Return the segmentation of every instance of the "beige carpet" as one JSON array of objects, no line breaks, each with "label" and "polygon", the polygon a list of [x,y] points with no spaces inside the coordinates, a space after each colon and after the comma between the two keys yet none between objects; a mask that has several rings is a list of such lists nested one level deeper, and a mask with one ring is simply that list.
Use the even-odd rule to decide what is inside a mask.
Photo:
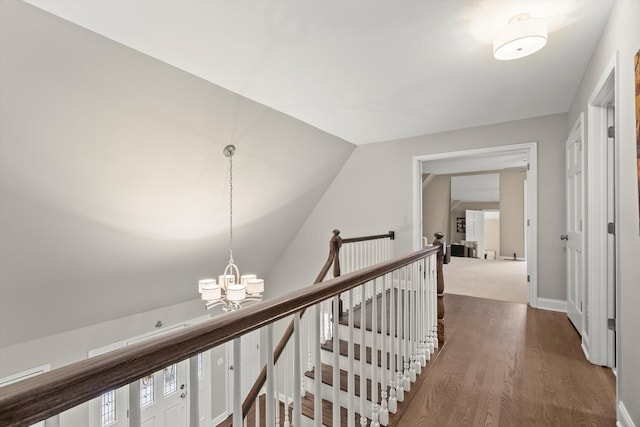
[{"label": "beige carpet", "polygon": [[510,302],[527,303],[526,261],[500,260],[487,260],[475,258],[451,257],[450,263],[444,266],[445,293],[464,295]]}]

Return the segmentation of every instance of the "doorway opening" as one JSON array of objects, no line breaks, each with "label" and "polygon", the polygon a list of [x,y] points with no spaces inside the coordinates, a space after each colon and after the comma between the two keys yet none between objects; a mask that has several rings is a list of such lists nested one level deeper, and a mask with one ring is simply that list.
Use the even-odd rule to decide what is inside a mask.
[{"label": "doorway opening", "polygon": [[[417,250],[425,239],[431,243],[434,231],[443,231],[450,248],[450,255],[463,254],[460,258],[452,257],[452,264],[474,261],[479,265],[502,262],[513,263],[509,266],[521,270],[520,276],[522,294],[516,302],[528,303],[535,308],[538,304],[537,286],[537,142],[527,143],[418,156],[413,158],[414,178],[414,246]],[[476,184],[482,180],[491,181],[491,174],[495,175],[492,193],[486,189],[473,189],[467,193],[488,200],[470,200],[466,203],[485,203],[485,205],[466,205],[450,192],[456,185],[455,180],[470,181]],[[517,187],[518,197],[515,203],[517,209],[507,215],[500,203],[500,182],[507,182],[509,187]],[[428,201],[424,189],[437,182],[446,189],[444,201]],[[500,180],[501,173],[520,175],[519,180],[512,179]],[[496,295],[480,295],[474,295],[497,300]],[[432,225],[431,220],[440,218],[440,225]],[[509,219],[519,226],[509,228]],[[486,223],[485,215],[494,222]],[[498,233],[490,233],[498,226]],[[487,226],[490,232],[487,236]],[[471,282],[477,281],[477,276]],[[469,233],[474,234],[471,239]]]}]

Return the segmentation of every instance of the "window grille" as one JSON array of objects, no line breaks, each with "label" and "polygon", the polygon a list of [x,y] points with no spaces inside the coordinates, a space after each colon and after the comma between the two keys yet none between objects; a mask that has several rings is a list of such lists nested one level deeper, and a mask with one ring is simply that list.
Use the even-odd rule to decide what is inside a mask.
[{"label": "window grille", "polygon": [[177,389],[177,365],[175,364],[164,369],[164,397],[176,391]]},{"label": "window grille", "polygon": [[112,390],[101,395],[101,426],[107,426],[116,422],[116,394],[115,390]]},{"label": "window grille", "polygon": [[152,374],[145,377],[140,380],[140,407],[143,408],[153,403],[154,401],[154,378],[153,374]]}]

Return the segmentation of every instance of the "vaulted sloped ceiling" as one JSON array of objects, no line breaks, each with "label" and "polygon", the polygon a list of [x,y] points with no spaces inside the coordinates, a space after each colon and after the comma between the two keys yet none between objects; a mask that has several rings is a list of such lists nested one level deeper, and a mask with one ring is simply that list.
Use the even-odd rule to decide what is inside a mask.
[{"label": "vaulted sloped ceiling", "polygon": [[295,234],[353,150],[354,145],[276,111],[21,2],[0,1],[0,327],[0,347],[196,298],[198,279],[220,273],[226,264],[229,220],[228,191],[228,160],[222,155],[223,146],[234,142],[234,254],[237,264],[264,277]]},{"label": "vaulted sloped ceiling", "polygon": [[[35,5],[89,29],[356,144],[385,141],[564,112],[568,110],[613,4],[613,0],[331,0],[250,0],[125,0],[26,0]],[[496,61],[492,55],[493,35],[521,12],[545,20],[549,28],[549,42],[542,51],[517,61]]]}]

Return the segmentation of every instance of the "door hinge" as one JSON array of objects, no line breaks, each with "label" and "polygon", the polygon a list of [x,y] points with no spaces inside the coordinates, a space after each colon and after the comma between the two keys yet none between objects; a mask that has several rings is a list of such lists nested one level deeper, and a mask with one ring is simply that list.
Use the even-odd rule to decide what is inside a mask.
[{"label": "door hinge", "polygon": [[583,225],[582,220],[580,220],[579,225],[579,231],[583,232],[581,231],[583,231]]},{"label": "door hinge", "polygon": [[528,172],[530,169],[530,165],[531,164],[527,163],[527,168]]},{"label": "door hinge", "polygon": [[530,226],[531,224],[530,219],[527,219],[527,226]]},{"label": "door hinge", "polygon": [[608,329],[614,331],[616,330],[616,319],[614,319],[610,318],[609,320],[608,318],[607,325]]},{"label": "door hinge", "polygon": [[614,138],[615,136],[615,127],[613,126],[611,126],[607,128],[607,134],[608,138]]},{"label": "door hinge", "polygon": [[610,221],[607,225],[607,230],[608,234],[615,235],[615,223],[611,222]]},{"label": "door hinge", "polygon": [[530,280],[530,275],[527,275],[527,281],[529,284]]},{"label": "door hinge", "polygon": [[584,311],[583,310],[583,303],[581,300],[580,305],[580,312]]}]

